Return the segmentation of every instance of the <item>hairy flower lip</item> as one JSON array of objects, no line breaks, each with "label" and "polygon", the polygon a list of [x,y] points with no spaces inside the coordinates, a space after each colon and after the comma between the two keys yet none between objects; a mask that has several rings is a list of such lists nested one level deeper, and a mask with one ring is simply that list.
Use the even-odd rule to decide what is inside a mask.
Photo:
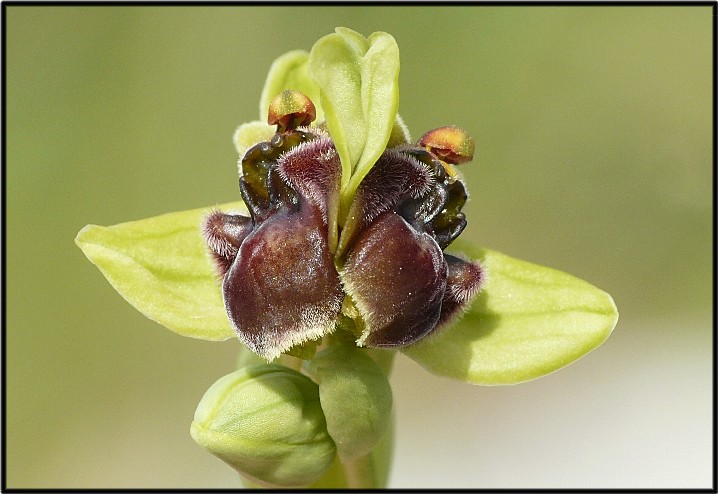
[{"label": "hairy flower lip", "polygon": [[250,212],[251,219],[213,213],[205,220],[204,233],[223,280],[223,296],[230,321],[239,338],[252,350],[269,360],[301,343],[321,337],[334,331],[346,295],[354,302],[359,347],[403,347],[419,340],[453,317],[469,300],[480,288],[482,276],[479,264],[443,255],[443,250],[467,225],[462,210],[467,195],[461,179],[446,172],[445,165],[422,146],[404,144],[386,150],[359,185],[344,226],[339,227],[337,219],[341,173],[340,159],[331,139],[322,129],[304,127],[277,132],[272,138],[249,149],[242,160],[240,190]]},{"label": "hairy flower lip", "polygon": [[446,288],[447,266],[439,247],[429,234],[415,231],[400,215],[393,212],[386,212],[364,230],[349,255],[341,276],[346,291],[350,294],[367,327],[357,341],[360,346],[381,347],[399,347],[413,343],[433,330],[440,317],[442,296]]},{"label": "hairy flower lip", "polygon": [[223,299],[232,325],[241,340],[252,350],[271,359],[295,345],[318,338],[333,331],[343,296],[338,275],[335,271],[322,228],[321,216],[316,207],[303,203],[297,212],[278,212],[260,224],[245,238],[232,266],[223,279]]}]

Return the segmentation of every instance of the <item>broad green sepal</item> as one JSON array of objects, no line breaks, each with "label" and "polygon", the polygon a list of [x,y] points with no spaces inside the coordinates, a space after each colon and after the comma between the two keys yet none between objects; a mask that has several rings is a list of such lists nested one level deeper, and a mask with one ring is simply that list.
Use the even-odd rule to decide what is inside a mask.
[{"label": "broad green sepal", "polygon": [[308,485],[320,479],[331,465],[336,455],[335,445],[327,432],[325,419],[320,405],[318,386],[306,376],[280,365],[262,364],[241,369],[221,378],[210,387],[199,403],[190,430],[193,440],[255,483],[267,486],[296,487]]},{"label": "broad green sepal", "polygon": [[588,283],[565,273],[513,258],[491,250],[474,248],[462,243],[460,248],[463,253],[483,263],[486,279],[482,290],[459,321],[437,331],[437,334],[404,349],[405,354],[433,373],[483,385],[515,384],[544,376],[569,364],[597,347],[608,338],[617,322],[618,312],[611,296]]},{"label": "broad green sepal", "polygon": [[338,453],[343,460],[349,460],[368,454],[389,429],[392,406],[392,394],[390,385],[380,367],[363,350],[356,347],[352,339],[346,344],[334,344],[321,351],[311,360],[305,364],[308,371],[319,385],[319,395],[326,419],[328,432],[335,442]]},{"label": "broad green sepal", "polygon": [[366,38],[348,28],[336,28],[336,32],[319,39],[312,48],[309,58],[309,73],[320,87],[320,105],[323,109],[327,126],[342,163],[342,210],[346,211],[358,185],[385,149],[393,129],[399,101],[398,77],[399,73],[399,50],[394,38],[387,33],[377,32]]},{"label": "broad green sepal", "polygon": [[321,122],[324,118],[324,114],[319,104],[320,98],[319,87],[308,73],[309,53],[302,50],[293,50],[277,58],[272,64],[266,79],[260,99],[260,120],[266,121],[270,102],[283,91],[289,89],[301,92],[314,102],[316,109],[316,121]]},{"label": "broad green sepal", "polygon": [[[92,263],[96,265],[114,288],[132,305],[149,318],[181,335],[208,340],[223,340],[236,336],[229,323],[222,299],[218,278],[209,259],[207,250],[200,232],[200,223],[208,208],[173,213],[107,227],[92,225],[85,226],[78,234],[75,241]],[[223,211],[247,211],[242,202],[219,205]]]}]

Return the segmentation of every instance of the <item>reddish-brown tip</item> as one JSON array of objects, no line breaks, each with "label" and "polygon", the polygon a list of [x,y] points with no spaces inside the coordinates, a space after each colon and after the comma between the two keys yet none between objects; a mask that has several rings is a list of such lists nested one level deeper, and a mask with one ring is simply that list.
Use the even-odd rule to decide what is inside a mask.
[{"label": "reddish-brown tip", "polygon": [[309,125],[316,117],[316,110],[314,105],[308,97],[299,91],[291,90],[285,90],[274,98],[269,106],[267,122],[271,125],[277,125],[277,130],[281,133],[303,126]]},{"label": "reddish-brown tip", "polygon": [[472,160],[475,147],[475,142],[464,130],[453,126],[447,126],[434,129],[426,133],[419,139],[418,144],[424,147],[431,153],[439,159],[451,164],[461,164]]}]

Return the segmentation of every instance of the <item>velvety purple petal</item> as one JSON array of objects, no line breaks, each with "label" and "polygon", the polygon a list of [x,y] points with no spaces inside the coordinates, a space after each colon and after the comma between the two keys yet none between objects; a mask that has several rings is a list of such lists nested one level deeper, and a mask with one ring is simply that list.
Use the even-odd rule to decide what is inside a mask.
[{"label": "velvety purple petal", "polygon": [[341,177],[341,163],[337,152],[331,140],[327,137],[322,137],[298,145],[280,157],[277,163],[277,170],[284,181],[303,197],[319,207],[326,222],[328,222],[327,215],[330,205],[336,206],[338,199]]},{"label": "velvety purple petal", "polygon": [[270,360],[297,344],[320,337],[333,331],[343,297],[340,281],[327,246],[326,230],[320,210],[303,200],[297,212],[279,211],[255,228],[242,243],[235,261],[224,280],[223,291],[225,305],[231,322],[240,339],[254,352]]},{"label": "velvety purple petal", "polygon": [[361,232],[349,253],[341,275],[345,290],[349,294],[364,320],[365,328],[357,343],[371,347],[391,347],[408,345],[430,332],[439,320],[443,295],[446,287],[447,265],[441,250],[432,237],[425,233],[416,231],[400,216],[393,212],[386,212]]},{"label": "velvety purple petal", "polygon": [[455,256],[445,254],[445,258],[448,266],[448,272],[447,285],[442,305],[441,314],[437,327],[438,328],[450,321],[455,317],[461,314],[473,298],[481,289],[484,279],[484,274],[483,267],[477,262],[468,261]]},{"label": "velvety purple petal", "polygon": [[240,215],[225,214],[220,211],[212,211],[205,217],[202,227],[202,233],[213,257],[219,275],[224,276],[228,271],[237,255],[241,243],[252,230],[252,223],[250,218]]},{"label": "velvety purple petal", "polygon": [[338,238],[338,221],[341,178],[341,162],[338,154],[330,138],[321,134],[318,138],[301,144],[287,152],[278,160],[277,171],[284,181],[305,200],[315,205],[320,210],[327,229],[329,250],[333,253],[336,249]]},{"label": "velvety purple petal", "polygon": [[388,149],[382,155],[362,181],[357,190],[346,220],[339,242],[338,255],[343,257],[359,234],[365,228],[376,218],[393,208],[404,199],[410,197],[420,197],[431,189],[435,179],[429,167],[412,156],[395,149]]}]

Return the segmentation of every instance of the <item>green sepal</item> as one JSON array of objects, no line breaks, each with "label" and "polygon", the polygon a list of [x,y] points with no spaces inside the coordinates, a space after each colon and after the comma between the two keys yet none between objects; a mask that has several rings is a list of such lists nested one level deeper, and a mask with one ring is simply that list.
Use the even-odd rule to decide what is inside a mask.
[{"label": "green sepal", "polygon": [[461,319],[401,351],[431,372],[476,384],[494,385],[519,383],[540,377],[564,367],[597,347],[608,338],[617,322],[618,312],[613,300],[609,294],[580,279],[556,270],[513,258],[495,251],[473,247],[457,241],[457,248],[472,259],[477,259],[482,263],[485,275],[484,286]]},{"label": "green sepal", "polygon": [[[132,305],[149,318],[181,335],[208,340],[223,340],[236,336],[228,320],[222,299],[220,283],[200,231],[201,220],[210,208],[203,208],[167,214],[106,227],[89,224],[79,232],[75,241],[92,263],[96,265],[114,288]],[[223,211],[240,211],[246,214],[246,209],[241,201],[217,206]]]},{"label": "green sepal", "polygon": [[342,163],[342,188],[341,211],[345,214],[360,182],[386,148],[393,129],[399,101],[398,77],[399,73],[399,49],[393,37],[385,32],[375,32],[366,39],[358,33],[349,29],[339,27],[332,33],[318,40],[312,48],[309,58],[309,74],[320,87],[320,105],[324,112],[326,124]]}]

